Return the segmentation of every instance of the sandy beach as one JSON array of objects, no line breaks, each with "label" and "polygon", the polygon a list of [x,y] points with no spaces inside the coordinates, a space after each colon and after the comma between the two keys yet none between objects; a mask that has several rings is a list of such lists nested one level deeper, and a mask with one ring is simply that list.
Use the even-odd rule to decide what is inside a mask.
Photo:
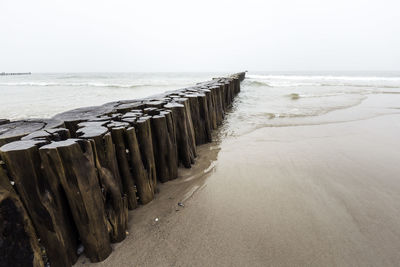
[{"label": "sandy beach", "polygon": [[[334,111],[320,117],[326,117],[325,123],[311,125],[279,127],[261,127],[236,135],[231,134],[237,127],[233,116],[237,111],[229,115],[224,127],[212,144],[202,146],[195,166],[191,170],[181,169],[177,180],[160,185],[160,192],[154,201],[130,213],[129,237],[121,243],[114,245],[114,252],[105,261],[92,266],[353,266],[397,266],[400,262],[398,251],[400,244],[400,188],[399,175],[400,145],[398,138],[400,131],[400,114],[390,114],[370,116],[368,111],[378,109],[372,104],[377,102],[382,110],[387,110],[386,104],[396,111],[392,104],[397,94],[391,96],[377,95],[352,108]],[[82,256],[76,266],[87,266],[88,260]],[[343,122],[342,117],[351,118],[355,116],[359,118]],[[240,109],[240,97],[236,109]],[[337,122],[329,121],[335,117]],[[185,207],[178,206],[180,201]]]}]

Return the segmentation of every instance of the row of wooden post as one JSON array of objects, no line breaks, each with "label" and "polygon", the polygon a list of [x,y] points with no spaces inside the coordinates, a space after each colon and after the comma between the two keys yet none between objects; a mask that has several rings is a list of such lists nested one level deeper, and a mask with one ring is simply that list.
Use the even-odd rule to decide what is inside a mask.
[{"label": "row of wooden post", "polygon": [[157,182],[165,182],[177,178],[179,165],[190,169],[197,155],[196,146],[212,141],[211,133],[223,122],[225,113],[232,103],[234,96],[240,92],[240,81],[244,79],[244,72],[225,78],[218,78],[192,87],[166,93],[156,97],[115,105],[113,111],[85,120],[75,117],[64,121],[65,128],[44,129],[27,134],[19,140],[5,144],[0,149],[0,266],[43,266],[48,261],[51,266],[71,266],[78,260],[77,248],[82,243],[86,255],[93,263],[106,259],[112,251],[111,243],[123,241],[126,236],[128,217],[128,211],[152,201],[157,191]]}]

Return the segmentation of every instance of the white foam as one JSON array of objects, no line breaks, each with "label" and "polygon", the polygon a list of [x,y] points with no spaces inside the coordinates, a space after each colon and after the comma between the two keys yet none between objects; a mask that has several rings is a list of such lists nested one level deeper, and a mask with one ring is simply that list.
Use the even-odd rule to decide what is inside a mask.
[{"label": "white foam", "polygon": [[4,83],[0,83],[0,85],[7,86],[62,86],[83,87],[107,87],[128,88],[141,87],[154,86],[161,86],[164,84],[128,84],[106,83],[90,82],[80,83],[65,83],[45,82],[2,82]]},{"label": "white foam", "polygon": [[315,80],[338,81],[367,81],[365,82],[372,81],[400,81],[400,77],[390,77],[368,76],[348,76],[320,75],[247,75],[246,77],[250,79],[279,80]]}]

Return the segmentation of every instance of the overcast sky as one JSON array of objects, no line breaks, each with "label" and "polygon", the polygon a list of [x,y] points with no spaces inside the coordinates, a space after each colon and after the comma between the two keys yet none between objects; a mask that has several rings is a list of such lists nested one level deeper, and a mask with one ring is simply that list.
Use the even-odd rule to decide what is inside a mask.
[{"label": "overcast sky", "polygon": [[278,71],[361,70],[400,70],[400,0],[271,0],[261,1],[251,0],[233,1],[203,0],[199,1],[169,0],[159,1],[145,0],[141,1],[115,0],[110,1],[92,0],[0,0],[0,71],[13,72],[21,71],[44,72],[150,71],[199,71],[274,70]]}]

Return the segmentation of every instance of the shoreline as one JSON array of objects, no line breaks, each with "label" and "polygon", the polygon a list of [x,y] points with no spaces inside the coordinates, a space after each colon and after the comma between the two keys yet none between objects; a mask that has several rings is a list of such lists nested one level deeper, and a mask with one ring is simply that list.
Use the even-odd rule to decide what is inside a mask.
[{"label": "shoreline", "polygon": [[[400,171],[396,162],[400,157],[396,141],[400,128],[399,124],[393,127],[393,121],[397,121],[400,115],[388,115],[364,120],[314,126],[300,126],[276,128],[266,127],[237,137],[223,138],[219,144],[205,145],[199,154],[203,158],[196,163],[206,162],[216,151],[218,160],[212,164],[212,171],[201,175],[186,189],[177,193],[163,209],[155,212],[146,206],[132,212],[132,223],[129,227],[130,235],[107,260],[92,266],[203,266],[208,265],[231,266],[291,266],[295,265],[310,266],[394,266],[400,261],[396,248],[400,245],[398,238],[400,206],[396,196],[400,191],[395,175]],[[187,192],[192,196],[184,202],[185,207],[176,212],[177,202],[182,200]],[[169,198],[168,190],[163,190],[155,201]],[[171,184],[184,182],[186,175],[177,180],[161,186],[175,187]],[[87,266],[87,260],[81,257],[76,266]],[[208,146],[215,147],[210,152]],[[378,160],[385,156],[386,161]],[[153,221],[158,216],[158,222]]]}]

